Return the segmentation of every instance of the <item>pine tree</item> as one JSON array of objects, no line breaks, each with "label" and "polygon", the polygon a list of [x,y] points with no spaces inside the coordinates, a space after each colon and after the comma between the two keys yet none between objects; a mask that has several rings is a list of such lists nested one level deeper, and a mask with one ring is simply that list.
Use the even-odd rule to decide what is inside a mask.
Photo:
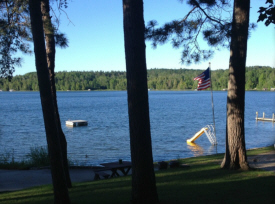
[{"label": "pine tree", "polygon": [[247,160],[245,141],[244,116],[245,108],[245,69],[247,50],[247,42],[248,36],[249,22],[250,0],[234,0],[234,7],[232,29],[232,33],[230,51],[229,76],[228,86],[227,105],[227,113],[226,136],[226,151],[224,159],[221,165],[222,168],[248,170],[249,166]]},{"label": "pine tree", "polygon": [[31,24],[34,46],[35,57],[35,61],[39,86],[41,102],[43,114],[46,133],[48,148],[49,155],[50,159],[52,179],[54,190],[54,199],[55,203],[70,203],[70,200],[63,166],[58,129],[56,123],[56,116],[54,112],[55,111],[52,94],[47,62],[45,45],[44,36],[42,16],[41,9],[41,1],[35,0],[29,0],[29,4]]},{"label": "pine tree", "polygon": [[130,139],[132,166],[132,203],[143,204],[153,204],[158,203],[158,199],[153,163],[150,127],[149,111],[148,96],[147,75],[145,53],[145,48],[144,31],[145,29],[143,15],[143,0],[123,0],[123,15],[124,31],[125,53],[126,60],[127,82],[128,108],[129,119]]}]

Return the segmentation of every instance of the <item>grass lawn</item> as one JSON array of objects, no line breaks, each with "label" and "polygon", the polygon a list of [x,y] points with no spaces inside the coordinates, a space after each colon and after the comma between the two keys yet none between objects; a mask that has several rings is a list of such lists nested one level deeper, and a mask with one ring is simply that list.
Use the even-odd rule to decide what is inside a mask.
[{"label": "grass lawn", "polygon": [[[180,162],[190,165],[190,168],[178,168],[162,170],[156,172],[156,179],[159,198],[161,204],[204,203],[225,203],[243,203],[256,204],[275,203],[275,173],[261,170],[241,171],[237,171],[220,169],[220,163],[224,154],[215,155],[191,158],[184,159],[180,159]],[[131,176],[81,183],[74,183],[73,188],[69,190],[72,203],[77,203],[81,204],[88,203],[96,203],[117,204],[130,203],[131,196]],[[52,185],[37,187],[20,191],[0,194],[0,203],[26,203],[30,204],[39,203],[53,203],[53,196]],[[274,147],[268,147],[249,151],[247,155],[255,155],[269,151]]]}]

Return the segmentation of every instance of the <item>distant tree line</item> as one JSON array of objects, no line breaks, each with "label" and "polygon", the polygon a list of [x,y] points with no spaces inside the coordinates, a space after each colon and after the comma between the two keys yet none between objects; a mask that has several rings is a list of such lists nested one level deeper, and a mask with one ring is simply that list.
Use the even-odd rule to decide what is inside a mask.
[{"label": "distant tree line", "polygon": [[[98,71],[75,71],[69,72],[64,71],[56,73],[55,82],[56,80],[56,89],[64,91],[69,90],[126,90],[127,86],[126,76],[126,72],[120,71],[112,71],[108,72]],[[156,90],[191,90],[197,88],[197,81],[193,81],[193,78],[200,74],[204,70],[184,69],[148,69],[148,88]],[[246,84],[245,86],[246,90],[260,90],[265,89],[270,90],[270,88],[275,87],[275,69],[270,67],[258,66],[246,67]],[[39,91],[37,76],[35,72],[22,75],[15,76],[11,81],[1,78],[0,81],[0,90],[7,91],[11,89],[17,91]],[[228,70],[212,70],[211,74],[213,90],[220,90],[227,89],[228,83]]]}]

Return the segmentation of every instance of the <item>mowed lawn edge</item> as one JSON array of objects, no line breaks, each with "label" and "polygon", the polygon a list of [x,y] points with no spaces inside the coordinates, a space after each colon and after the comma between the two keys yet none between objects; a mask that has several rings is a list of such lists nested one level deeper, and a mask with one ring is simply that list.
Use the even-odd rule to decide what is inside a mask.
[{"label": "mowed lawn edge", "polygon": [[[275,173],[271,171],[266,171],[258,169],[251,169],[250,171],[232,170],[225,170],[220,168],[220,164],[224,154],[219,154],[215,155],[204,156],[181,159],[176,159],[182,164],[187,164],[184,167],[172,168],[156,171],[156,182],[159,198],[161,204],[200,203],[275,203],[274,191],[275,187]],[[130,203],[131,197],[131,176],[114,178],[82,183],[73,183],[73,188],[69,189],[69,192],[72,203],[77,203],[81,204],[88,203],[104,203],[108,204],[115,203]],[[0,203],[6,203],[10,204],[17,203],[53,203],[53,194],[52,185],[46,185],[13,192],[0,193]],[[274,146],[269,147],[247,150],[247,155],[251,156],[274,151]]]}]

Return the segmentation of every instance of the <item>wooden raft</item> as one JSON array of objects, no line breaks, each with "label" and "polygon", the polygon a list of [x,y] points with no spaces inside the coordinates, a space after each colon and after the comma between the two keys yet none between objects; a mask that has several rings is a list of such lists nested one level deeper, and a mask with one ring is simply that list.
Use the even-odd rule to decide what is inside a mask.
[{"label": "wooden raft", "polygon": [[66,122],[66,126],[74,127],[81,126],[87,126],[88,125],[88,121],[84,120],[69,120],[67,121]]},{"label": "wooden raft", "polygon": [[265,118],[265,114],[263,111],[263,117],[261,118],[258,117],[258,112],[256,112],[256,120],[259,121],[257,120],[262,121],[266,121],[275,122],[275,119],[274,114],[273,112],[272,118]]}]

